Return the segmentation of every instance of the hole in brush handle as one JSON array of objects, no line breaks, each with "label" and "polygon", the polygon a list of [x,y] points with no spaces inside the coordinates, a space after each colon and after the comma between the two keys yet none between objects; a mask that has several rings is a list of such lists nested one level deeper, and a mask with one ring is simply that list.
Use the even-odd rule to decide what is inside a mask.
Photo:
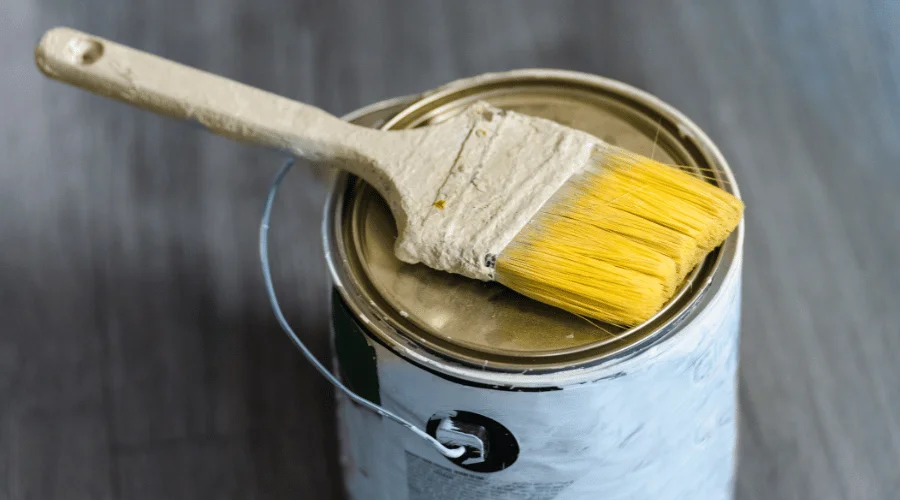
[{"label": "hole in brush handle", "polygon": [[93,39],[82,37],[78,37],[71,40],[67,46],[67,50],[71,56],[73,63],[84,66],[91,65],[102,57],[104,52],[104,47],[102,43]]}]

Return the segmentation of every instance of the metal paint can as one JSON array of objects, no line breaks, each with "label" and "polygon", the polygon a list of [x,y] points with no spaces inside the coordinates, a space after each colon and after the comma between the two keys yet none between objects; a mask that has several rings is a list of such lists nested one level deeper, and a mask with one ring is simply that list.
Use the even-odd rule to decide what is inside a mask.
[{"label": "metal paint can", "polygon": [[[608,325],[598,325],[520,296],[494,283],[482,283],[397,261],[391,251],[396,232],[388,208],[373,190],[355,178],[340,176],[329,199],[323,229],[327,255],[334,282],[332,327],[336,370],[347,385],[363,397],[423,426],[435,437],[462,428],[483,442],[487,454],[477,459],[447,459],[416,435],[338,395],[338,426],[345,486],[351,500],[459,500],[477,498],[498,500],[665,499],[731,499],[736,455],[737,365],[743,225],[687,278],[676,297],[652,320],[628,331]],[[409,128],[442,121],[478,99],[499,107],[553,119],[639,153],[692,170],[736,194],[738,189],[726,162],[709,138],[682,114],[648,93],[606,78],[568,71],[524,70],[456,81],[428,94],[376,104],[347,117],[360,124],[387,129]],[[452,418],[456,428],[444,426]]]}]

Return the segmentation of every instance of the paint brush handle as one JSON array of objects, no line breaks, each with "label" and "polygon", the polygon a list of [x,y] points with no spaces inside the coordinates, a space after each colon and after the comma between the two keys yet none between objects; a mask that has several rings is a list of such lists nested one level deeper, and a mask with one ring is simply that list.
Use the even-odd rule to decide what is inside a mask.
[{"label": "paint brush handle", "polygon": [[359,156],[360,148],[384,138],[382,133],[347,123],[317,108],[97,37],[67,28],[53,28],[44,35],[35,51],[36,64],[45,74],[54,79],[161,114],[180,119],[199,122],[213,133],[245,142],[288,150],[298,156],[314,160],[351,160]]}]

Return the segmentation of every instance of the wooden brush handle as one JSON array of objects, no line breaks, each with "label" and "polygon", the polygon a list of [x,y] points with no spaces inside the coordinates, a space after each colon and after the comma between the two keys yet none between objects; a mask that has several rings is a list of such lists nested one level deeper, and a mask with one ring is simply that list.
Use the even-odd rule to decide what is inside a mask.
[{"label": "wooden brush handle", "polygon": [[380,133],[347,123],[317,108],[97,37],[67,28],[54,28],[44,35],[35,51],[36,64],[48,77],[158,113],[181,119],[197,121],[216,134],[255,144],[286,149],[299,156],[315,160],[355,158],[360,143],[372,142],[364,139]]}]

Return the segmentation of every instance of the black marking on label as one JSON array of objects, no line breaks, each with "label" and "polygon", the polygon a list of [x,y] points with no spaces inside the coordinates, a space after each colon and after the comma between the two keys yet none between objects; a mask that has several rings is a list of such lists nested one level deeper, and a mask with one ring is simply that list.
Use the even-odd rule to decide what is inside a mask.
[{"label": "black marking on label", "polygon": [[492,269],[494,269],[496,265],[497,255],[495,254],[487,254],[485,257],[484,263],[485,267]]},{"label": "black marking on label", "polygon": [[356,320],[335,289],[332,300],[332,315],[335,350],[339,360],[340,375],[346,386],[359,395],[375,404],[381,404],[380,393],[375,349],[368,342],[365,330]]}]

